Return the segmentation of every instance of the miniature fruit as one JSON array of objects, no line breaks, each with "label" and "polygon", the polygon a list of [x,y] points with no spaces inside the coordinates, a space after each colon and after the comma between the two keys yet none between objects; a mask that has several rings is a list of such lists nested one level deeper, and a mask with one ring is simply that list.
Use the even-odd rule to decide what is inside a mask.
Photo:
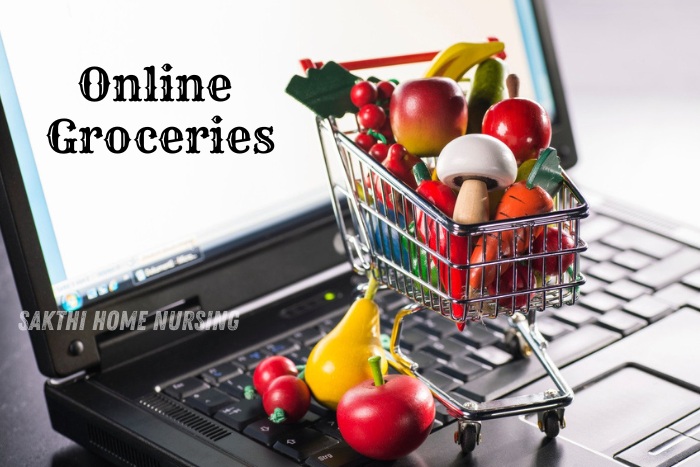
[{"label": "miniature fruit", "polygon": [[[532,253],[539,254],[546,252],[553,253],[574,249],[576,247],[574,239],[565,228],[560,229],[549,225],[544,232],[536,237],[532,245]],[[575,253],[560,254],[546,257],[543,262],[543,258],[538,258],[533,261],[533,269],[540,274],[544,271],[545,276],[559,275],[560,271],[563,273],[575,262]],[[559,266],[559,261],[561,257],[561,269]],[[559,238],[561,233],[561,245]]]},{"label": "miniature fruit", "polygon": [[278,423],[293,423],[299,421],[305,415],[309,408],[311,395],[308,386],[303,380],[296,376],[290,375],[285,375],[277,378],[270,384],[263,396],[263,408],[273,422]]},{"label": "miniature fruit", "polygon": [[357,114],[357,119],[362,128],[378,130],[384,125],[386,119],[386,115],[383,109],[375,104],[369,103],[371,104],[366,104],[360,108]]},{"label": "miniature fruit", "polygon": [[389,116],[394,138],[412,154],[421,157],[437,156],[445,145],[466,132],[467,124],[467,105],[463,92],[454,80],[447,78],[426,78],[406,81],[397,86],[391,98]]},{"label": "miniature fruit", "polygon": [[420,159],[412,154],[403,146],[397,143],[390,146],[386,157],[382,163],[387,169],[391,173],[397,178],[405,183],[413,189],[416,189],[417,184],[414,176],[412,170],[415,165],[420,162]]},{"label": "miniature fruit", "polygon": [[474,66],[480,63],[491,56],[499,53],[504,50],[504,43],[497,41],[491,41],[483,43],[456,43],[445,49],[435,56],[431,63],[429,70],[424,76],[429,77],[439,76],[451,78],[458,81]]},{"label": "miniature fruit", "polygon": [[271,383],[277,378],[281,376],[288,375],[296,376],[298,371],[293,361],[283,356],[272,356],[264,359],[255,369],[253,375],[253,385],[256,391],[260,394],[264,394]]},{"label": "miniature fruit", "polygon": [[375,102],[378,94],[377,87],[374,83],[367,81],[360,81],[353,86],[350,92],[350,98],[354,105],[360,108],[365,105]]},{"label": "miniature fruit", "polygon": [[417,379],[406,375],[392,375],[383,377],[379,369],[380,357],[374,357],[369,361],[373,369],[373,379],[366,380],[346,392],[339,403],[337,414],[338,426],[345,441],[359,453],[376,460],[392,460],[405,456],[420,446],[430,433],[435,415],[435,407],[433,397],[427,386]]},{"label": "miniature fruit", "polygon": [[537,158],[541,150],[548,147],[551,141],[552,130],[548,115],[541,105],[531,100],[517,97],[518,89],[518,81],[514,74],[507,77],[507,85],[509,90],[510,98],[497,103],[487,110],[483,120],[482,132],[498,139],[505,143],[512,151],[519,165],[525,160]]},{"label": "miniature fruit", "polygon": [[[305,372],[305,379],[315,399],[321,404],[333,410],[337,408],[338,403],[347,390],[373,376],[366,362],[370,356],[384,356],[385,352],[380,342],[379,308],[373,298],[379,286],[375,278],[370,275],[370,283],[364,297],[356,300],[337,326],[316,344],[309,355]],[[383,374],[387,371],[387,362],[383,358],[382,367]]]},{"label": "miniature fruit", "polygon": [[389,147],[387,144],[381,142],[377,142],[368,150],[369,154],[378,162],[383,162],[386,158],[388,153]]},{"label": "miniature fruit", "polygon": [[489,108],[496,103],[502,101],[504,97],[505,85],[506,64],[501,60],[497,58],[489,58],[481,63],[477,68],[473,80],[473,84],[469,93],[468,106],[469,122],[468,120],[467,134],[478,133],[482,133],[482,124],[484,115]]},{"label": "miniature fruit", "polygon": [[376,138],[370,135],[365,131],[361,131],[363,132],[358,133],[355,138],[355,142],[359,147],[368,152],[373,145],[377,142]]},{"label": "miniature fruit", "polygon": [[378,91],[377,99],[381,102],[388,102],[392,95],[395,88],[395,84],[390,81],[380,81],[377,85],[377,93]]}]

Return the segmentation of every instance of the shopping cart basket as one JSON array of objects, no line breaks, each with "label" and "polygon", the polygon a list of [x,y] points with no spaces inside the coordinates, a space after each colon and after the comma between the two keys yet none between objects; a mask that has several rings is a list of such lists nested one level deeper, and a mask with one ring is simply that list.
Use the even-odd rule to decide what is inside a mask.
[{"label": "shopping cart basket", "polygon": [[[587,248],[580,236],[580,220],[587,216],[588,206],[582,195],[564,172],[563,182],[554,197],[554,208],[550,213],[503,221],[492,221],[475,225],[457,224],[425,200],[354,143],[353,137],[359,130],[355,119],[346,116],[342,119],[317,117],[317,125],[331,189],[333,206],[346,251],[355,271],[361,274],[371,273],[383,285],[409,298],[414,303],[399,311],[395,318],[390,342],[391,364],[400,372],[414,376],[427,384],[436,398],[458,422],[455,439],[467,453],[481,441],[481,420],[537,412],[539,429],[552,439],[565,425],[563,408],[573,401],[573,393],[546,352],[547,342],[538,330],[536,321],[537,311],[574,303],[584,279],[579,269],[579,254]],[[418,372],[418,365],[402,352],[400,344],[403,319],[420,310],[429,310],[457,323],[479,325],[481,320],[507,315],[510,326],[504,342],[511,351],[524,357],[533,356],[539,360],[554,386],[545,392],[490,401],[461,404]],[[340,63],[349,70],[430,60],[435,53]],[[490,260],[463,254],[494,240],[504,247]],[[535,238],[544,236],[545,229],[553,230],[557,248],[552,248],[549,241],[535,248]],[[523,252],[513,254],[518,240],[528,246]],[[302,60],[304,69],[320,65],[308,60]],[[472,277],[476,275],[478,284],[474,285]],[[563,242],[565,236],[573,241]],[[487,282],[487,276],[496,278]]]}]

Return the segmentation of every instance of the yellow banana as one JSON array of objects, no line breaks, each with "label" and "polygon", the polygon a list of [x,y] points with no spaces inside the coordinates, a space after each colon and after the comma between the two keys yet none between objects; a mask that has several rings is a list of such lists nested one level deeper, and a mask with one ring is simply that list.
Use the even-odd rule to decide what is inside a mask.
[{"label": "yellow banana", "polygon": [[430,67],[424,77],[431,77],[438,76],[451,78],[458,81],[474,66],[480,63],[493,55],[503,51],[505,46],[503,42],[495,42],[473,43],[458,43],[452,45],[438,54],[432,61]]}]

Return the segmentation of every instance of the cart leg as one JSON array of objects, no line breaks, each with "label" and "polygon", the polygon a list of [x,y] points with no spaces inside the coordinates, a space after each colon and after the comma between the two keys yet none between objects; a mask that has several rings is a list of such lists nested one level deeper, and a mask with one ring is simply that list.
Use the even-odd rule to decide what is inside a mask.
[{"label": "cart leg", "polygon": [[481,423],[477,421],[458,420],[458,429],[455,433],[455,443],[459,443],[463,454],[468,454],[472,452],[481,441]]},{"label": "cart leg", "polygon": [[417,370],[418,364],[412,361],[401,351],[400,344],[400,340],[402,328],[402,322],[405,317],[423,308],[417,305],[402,308],[397,314],[394,321],[390,343],[390,352],[394,360],[393,365],[397,370],[405,374],[414,374]]}]

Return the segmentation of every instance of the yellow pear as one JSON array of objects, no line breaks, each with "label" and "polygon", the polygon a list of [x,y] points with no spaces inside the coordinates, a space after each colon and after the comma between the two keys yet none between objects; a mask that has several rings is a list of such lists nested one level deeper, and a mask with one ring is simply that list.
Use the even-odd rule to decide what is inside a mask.
[{"label": "yellow pear", "polygon": [[388,366],[385,353],[380,340],[379,309],[373,299],[377,286],[372,277],[366,296],[356,300],[339,323],[314,346],[308,358],[304,377],[315,399],[321,404],[335,411],[338,403],[347,390],[364,381],[373,377],[371,370],[367,364],[368,358],[376,355],[382,357],[382,374],[386,373]]}]

